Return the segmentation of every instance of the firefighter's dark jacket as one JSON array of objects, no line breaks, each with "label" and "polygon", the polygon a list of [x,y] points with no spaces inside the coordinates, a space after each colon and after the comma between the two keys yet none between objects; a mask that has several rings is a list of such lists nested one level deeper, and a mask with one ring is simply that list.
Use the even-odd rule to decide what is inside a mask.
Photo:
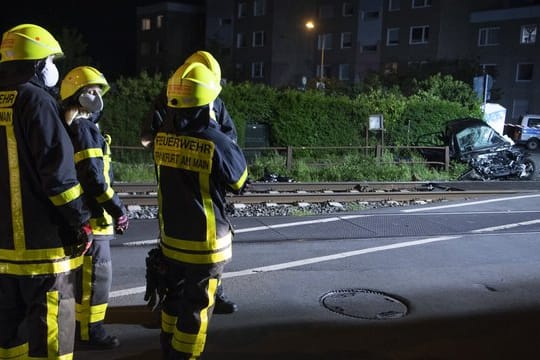
[{"label": "firefighter's dark jacket", "polygon": [[[160,223],[161,229],[161,246],[165,256],[178,262],[196,264],[212,264],[228,261],[231,257],[231,227],[226,214],[226,191],[239,192],[243,189],[247,176],[247,164],[239,146],[221,131],[219,124],[209,118],[208,109],[199,109],[197,116],[191,109],[174,109],[168,108],[167,119],[156,136],[154,143],[154,160],[158,166]],[[189,120],[185,118],[180,114],[189,114]]]},{"label": "firefighter's dark jacket", "polygon": [[50,274],[65,272],[80,266],[83,256],[70,257],[68,248],[76,241],[76,232],[84,222],[88,221],[90,215],[84,206],[74,164],[72,143],[60,117],[57,101],[44,89],[44,85],[35,75],[22,80],[17,72],[7,71],[2,67],[0,73],[0,274],[27,275]]},{"label": "firefighter's dark jacket", "polygon": [[109,144],[101,133],[98,127],[89,119],[77,116],[69,126],[69,131],[73,144],[75,152],[74,156],[78,177],[84,192],[84,199],[91,212],[91,224],[94,235],[114,235],[113,220],[125,214],[123,204],[111,186],[114,180],[111,164],[111,156]]}]

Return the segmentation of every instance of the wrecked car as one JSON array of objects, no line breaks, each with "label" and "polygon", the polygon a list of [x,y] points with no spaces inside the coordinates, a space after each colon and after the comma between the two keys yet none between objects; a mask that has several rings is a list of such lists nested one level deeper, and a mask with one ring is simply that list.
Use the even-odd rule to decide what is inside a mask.
[{"label": "wrecked car", "polygon": [[[459,178],[465,180],[490,180],[519,179],[528,180],[532,178],[536,169],[535,163],[529,158],[529,154],[521,147],[515,145],[511,139],[501,135],[481,119],[471,118],[465,118],[449,121],[446,125],[444,131],[438,133],[422,135],[416,142],[416,146],[448,146],[450,159],[466,163],[471,167]],[[418,151],[428,162],[444,162],[445,153],[442,149],[423,148]]]}]

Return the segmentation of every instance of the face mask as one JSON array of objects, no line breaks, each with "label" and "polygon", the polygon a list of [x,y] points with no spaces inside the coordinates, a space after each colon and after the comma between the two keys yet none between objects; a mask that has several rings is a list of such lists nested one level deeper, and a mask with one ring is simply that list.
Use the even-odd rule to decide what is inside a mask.
[{"label": "face mask", "polygon": [[103,102],[102,98],[99,94],[95,93],[93,93],[83,92],[79,97],[79,102],[81,106],[85,108],[85,110],[91,113],[93,113],[100,112],[103,108]]},{"label": "face mask", "polygon": [[58,83],[59,77],[59,73],[57,68],[53,61],[53,57],[48,57],[45,62],[45,64],[42,70],[41,75],[45,86],[49,87],[53,87]]}]

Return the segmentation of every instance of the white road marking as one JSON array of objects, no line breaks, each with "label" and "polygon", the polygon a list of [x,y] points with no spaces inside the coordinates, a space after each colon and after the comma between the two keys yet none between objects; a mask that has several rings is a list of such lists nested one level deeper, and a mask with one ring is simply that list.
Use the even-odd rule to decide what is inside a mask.
[{"label": "white road marking", "polygon": [[488,227],[480,229],[472,230],[471,233],[478,233],[494,231],[501,230],[509,229],[521,226],[524,226],[536,224],[540,223],[540,219],[535,219],[537,220],[532,220],[528,221],[509,224],[491,227]]},{"label": "white road marking", "polygon": [[[460,238],[462,236],[440,236],[442,237],[437,237],[411,241],[362,249],[358,250],[350,251],[312,258],[288,262],[238,271],[234,272],[227,272],[223,274],[223,278],[231,278],[256,274],[266,272],[276,271],[310,264],[342,259],[348,257],[356,256],[371,253],[408,247],[422,245],[431,243],[451,240]],[[145,292],[145,287],[138,287],[127,289],[114,291],[110,292],[109,297],[111,298],[137,294]]]},{"label": "white road marking", "polygon": [[[339,253],[278,264],[232,272],[223,273],[223,278],[231,278],[252,275],[264,272],[276,271],[321,262],[336,260],[349,257],[378,252],[445,241],[461,238],[461,236],[443,236],[411,241]],[[249,232],[280,228],[332,222],[363,217],[368,217],[374,215],[347,215],[349,216],[335,217],[313,220],[240,229],[236,230],[237,233]],[[521,196],[493,199],[457,204],[452,204],[423,208],[400,210],[406,213],[416,212],[481,204],[510,200],[517,200],[525,198],[529,198],[540,197],[540,195],[526,195]],[[516,227],[540,223],[540,219],[510,224],[473,230],[469,233],[480,233],[513,228]],[[110,292],[109,297],[112,298],[143,293],[147,289],[144,286],[114,291]],[[122,245],[131,246],[156,244],[158,239],[148,240],[125,243]]]},{"label": "white road marking", "polygon": [[469,202],[456,204],[450,204],[438,206],[432,206],[424,208],[405,209],[400,211],[406,213],[418,212],[449,208],[460,207],[496,202],[512,200],[516,200],[528,198],[540,197],[540,194],[536,194],[534,195],[527,195],[511,197],[500,198]]}]

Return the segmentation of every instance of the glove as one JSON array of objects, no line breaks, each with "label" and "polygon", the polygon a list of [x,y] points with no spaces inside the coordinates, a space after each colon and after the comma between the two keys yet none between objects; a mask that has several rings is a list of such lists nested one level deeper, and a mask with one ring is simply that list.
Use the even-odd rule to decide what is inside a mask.
[{"label": "glove", "polygon": [[122,215],[115,220],[115,233],[121,235],[125,233],[125,232],[128,228],[129,224],[129,220],[127,216],[128,215]]},{"label": "glove", "polygon": [[76,243],[70,246],[69,252],[71,256],[76,257],[84,255],[89,249],[92,244],[93,236],[91,227],[89,223],[83,223],[80,227],[76,232]]},{"label": "glove", "polygon": [[144,300],[148,302],[147,306],[153,311],[160,308],[165,298],[167,291],[166,280],[167,266],[163,259],[161,248],[154,248],[148,252],[148,256],[146,258],[146,292],[145,290]]}]

